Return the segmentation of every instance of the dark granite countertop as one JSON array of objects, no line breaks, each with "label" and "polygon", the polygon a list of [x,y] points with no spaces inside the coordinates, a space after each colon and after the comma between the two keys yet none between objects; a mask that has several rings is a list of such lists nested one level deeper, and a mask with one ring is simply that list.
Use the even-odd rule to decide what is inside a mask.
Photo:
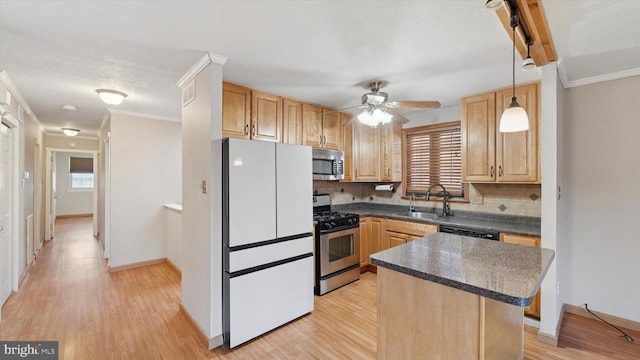
[{"label": "dark granite countertop", "polygon": [[503,302],[523,307],[531,304],[555,255],[554,251],[545,248],[529,247],[520,245],[443,233],[436,233],[371,255],[370,259],[372,264],[393,270],[426,280]]},{"label": "dark granite countertop", "polygon": [[[432,217],[426,218],[416,218],[409,215],[407,206],[375,204],[359,203],[354,204],[336,205],[331,207],[336,210],[353,213],[363,216],[371,216],[436,224],[461,226],[478,229],[496,231],[502,233],[509,233],[528,236],[533,236],[540,237],[541,232],[540,225],[540,218],[470,212],[466,211],[454,211],[452,216],[440,217],[434,212]],[[433,212],[434,208],[416,208],[416,211],[425,212]]]}]

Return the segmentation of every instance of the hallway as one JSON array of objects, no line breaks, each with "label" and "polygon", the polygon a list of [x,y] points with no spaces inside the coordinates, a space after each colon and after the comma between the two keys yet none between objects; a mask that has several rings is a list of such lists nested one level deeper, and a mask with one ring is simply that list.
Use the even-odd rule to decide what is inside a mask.
[{"label": "hallway", "polygon": [[46,243],[23,283],[19,292],[13,294],[4,306],[2,323],[0,327],[0,340],[59,340],[60,359],[104,359],[111,358],[150,359],[185,359],[185,350],[193,356],[196,350],[204,351],[203,359],[209,355],[190,326],[185,315],[179,311],[180,284],[178,275],[165,264],[111,274],[107,272],[106,263],[102,258],[99,243],[92,236],[92,217],[58,219],[55,239]]},{"label": "hallway", "polygon": [[[98,243],[92,236],[92,219],[87,217],[56,220],[56,238],[46,243],[18,292],[12,295],[3,308],[3,318],[0,324],[0,340],[59,340],[59,359],[176,359],[374,359],[376,355],[377,286],[375,273],[366,272],[358,281],[315,299],[315,308],[313,312],[230,352],[225,346],[208,351],[201,342],[184,313],[180,311],[180,278],[168,265],[163,264],[109,274]],[[620,338],[618,333],[600,322],[571,314],[565,314],[558,348],[536,341],[536,329],[525,325],[524,359],[637,359],[640,355],[640,332],[628,331],[637,341],[630,343]]]}]

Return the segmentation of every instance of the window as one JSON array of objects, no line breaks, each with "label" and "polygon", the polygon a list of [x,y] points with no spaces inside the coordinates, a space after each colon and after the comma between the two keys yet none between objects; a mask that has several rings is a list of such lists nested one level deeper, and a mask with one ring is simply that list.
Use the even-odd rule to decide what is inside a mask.
[{"label": "window", "polygon": [[69,169],[70,175],[70,189],[93,189],[94,187],[93,158],[70,157]]},{"label": "window", "polygon": [[[465,198],[464,184],[461,179],[461,138],[460,121],[412,128],[403,130],[403,163],[405,168],[403,181],[404,195],[408,196],[413,193],[425,195],[430,185],[437,183],[442,184],[453,198]],[[438,187],[432,190],[432,195],[442,195],[442,189]]]}]

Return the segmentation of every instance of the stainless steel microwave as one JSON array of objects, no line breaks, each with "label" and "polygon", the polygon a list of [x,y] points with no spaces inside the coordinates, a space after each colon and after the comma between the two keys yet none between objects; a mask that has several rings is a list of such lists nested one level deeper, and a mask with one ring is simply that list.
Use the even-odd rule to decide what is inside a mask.
[{"label": "stainless steel microwave", "polygon": [[313,148],[312,152],[313,166],[312,164],[313,172],[313,180],[340,180],[344,179],[344,152],[339,150],[317,149]]}]

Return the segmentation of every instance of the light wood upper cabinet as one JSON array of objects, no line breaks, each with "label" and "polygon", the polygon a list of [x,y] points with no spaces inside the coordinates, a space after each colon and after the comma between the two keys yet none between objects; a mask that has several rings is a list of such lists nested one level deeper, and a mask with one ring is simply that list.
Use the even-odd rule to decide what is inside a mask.
[{"label": "light wood upper cabinet", "polygon": [[[538,114],[538,87],[535,83],[515,88],[518,102],[526,111],[529,119],[529,130],[515,133],[498,133],[496,139],[496,162],[498,166],[498,182],[519,182],[533,183],[540,182],[539,173]],[[496,93],[496,104],[497,114],[502,114],[511,101],[512,91],[505,89]],[[495,124],[499,124],[499,118]]]},{"label": "light wood upper cabinet", "polygon": [[301,102],[285,98],[283,101],[283,143],[303,145],[303,127],[302,104]]},{"label": "light wood upper cabinet", "polygon": [[303,137],[304,145],[320,148],[339,150],[341,149],[342,126],[340,113],[334,111],[329,109],[324,109],[315,105],[303,103]]},{"label": "light wood upper cabinet", "polygon": [[495,92],[473,96],[462,99],[461,108],[462,155],[462,177],[463,181],[472,182],[486,182],[495,181],[495,136],[496,132],[495,109]]},{"label": "light wood upper cabinet", "polygon": [[341,136],[342,138],[342,129],[341,114],[337,112],[330,109],[323,109],[322,122],[322,129],[323,139],[322,147],[329,149],[340,150],[342,147]]},{"label": "light wood upper cabinet", "polygon": [[343,182],[350,182],[354,180],[353,177],[353,121],[351,121],[352,117],[350,114],[341,114],[342,132],[342,143],[344,154],[344,177]]},{"label": "light wood upper cabinet", "polygon": [[304,103],[302,104],[303,118],[303,144],[317,148],[322,148],[322,138],[323,134],[322,129],[322,107]]},{"label": "light wood upper cabinet", "polygon": [[354,181],[380,181],[381,177],[380,170],[381,168],[379,159],[380,155],[380,144],[379,129],[364,125],[357,121],[354,121],[353,130],[354,134],[353,139],[354,143],[353,150]]},{"label": "light wood upper cabinet", "polygon": [[261,91],[252,90],[252,113],[250,131],[250,138],[258,140],[280,142],[281,139],[282,123],[283,116],[282,111],[282,97]]},{"label": "light wood upper cabinet", "polygon": [[502,133],[498,131],[500,118],[504,110],[511,101],[512,89],[507,89],[463,98],[461,102],[462,160],[462,179],[466,182],[540,183],[539,145],[538,96],[539,89],[537,83],[516,87],[516,95],[521,106],[525,108],[529,118],[529,130],[515,133]]},{"label": "light wood upper cabinet", "polygon": [[[500,241],[507,243],[517,244],[525,246],[537,247],[541,247],[541,238],[537,237],[524,236],[520,235],[501,233],[500,236]],[[539,290],[531,304],[529,306],[524,308],[524,314],[539,318],[540,316],[540,305],[541,291]]]},{"label": "light wood upper cabinet", "polygon": [[244,138],[249,139],[250,135],[251,109],[251,89],[225,82],[223,84],[222,109],[222,137]]},{"label": "light wood upper cabinet", "polygon": [[380,159],[380,165],[381,181],[399,182],[402,181],[401,159],[402,143],[402,124],[397,121],[393,121],[381,126],[379,130],[380,134],[380,148],[381,152]]}]

